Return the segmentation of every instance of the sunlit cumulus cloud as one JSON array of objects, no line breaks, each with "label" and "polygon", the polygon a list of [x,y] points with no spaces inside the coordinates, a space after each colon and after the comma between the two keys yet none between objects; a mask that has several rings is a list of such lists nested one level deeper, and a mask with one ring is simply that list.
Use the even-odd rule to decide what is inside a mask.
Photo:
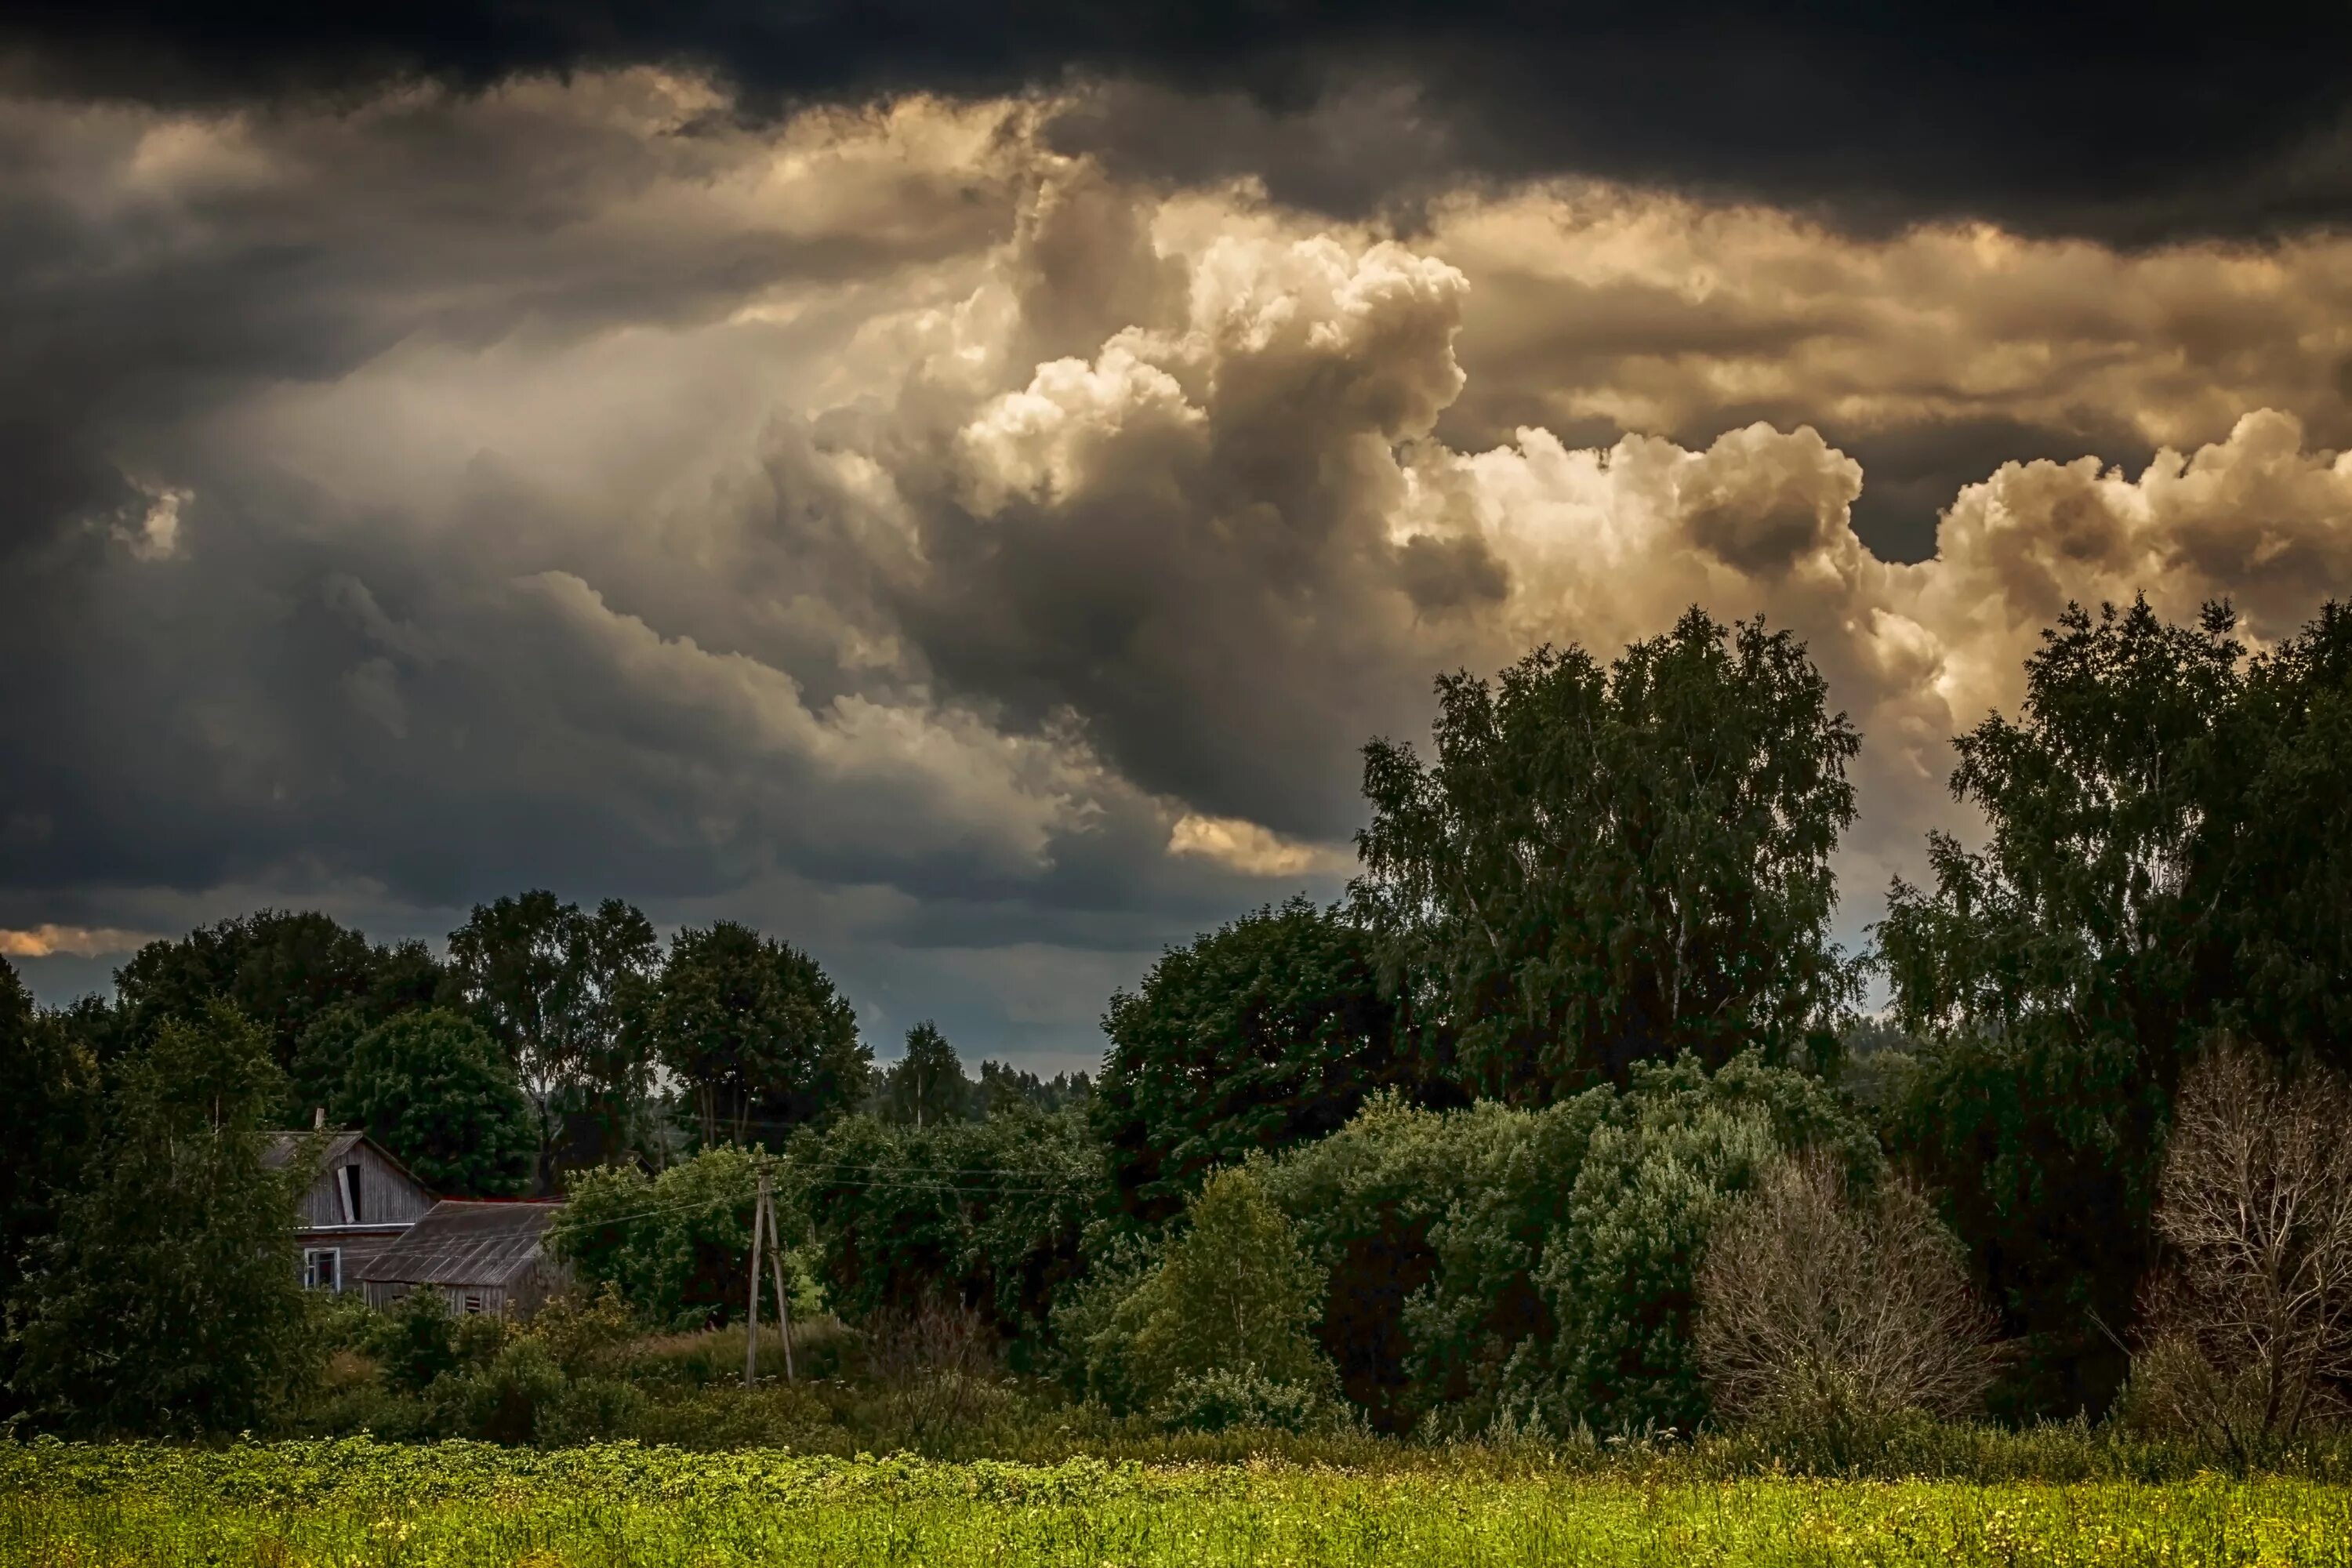
[{"label": "sunlit cumulus cloud", "polygon": [[1842,862],[1852,932],[1932,826],[1969,826],[1945,793],[1949,736],[2019,694],[2019,662],[2064,602],[2147,595],[2169,616],[2229,595],[2259,640],[2284,634],[2352,578],[2352,244],[2326,237],[2114,247],[1957,219],[1864,234],[1772,207],[1563,177],[1444,190],[1405,214],[1336,219],[1222,170],[1185,182],[1070,139],[1071,100],[898,100],[757,121],[700,79],[628,69],[451,97],[411,85],[342,110],[178,110],[0,100],[0,448],[21,479],[0,502],[0,688],[14,723],[0,765],[0,949],[19,959],[103,954],[158,921],[338,897],[382,935],[436,934],[469,901],[532,885],[635,898],[665,922],[745,917],[816,948],[885,1034],[935,1013],[975,1049],[1081,1066],[1102,1001],[1169,942],[1299,886],[1329,896],[1348,875],[1362,742],[1424,735],[1439,671],[1496,669],[1545,640],[1612,649],[1664,629],[1690,603],[1797,629],[1864,732],[1863,816]]}]

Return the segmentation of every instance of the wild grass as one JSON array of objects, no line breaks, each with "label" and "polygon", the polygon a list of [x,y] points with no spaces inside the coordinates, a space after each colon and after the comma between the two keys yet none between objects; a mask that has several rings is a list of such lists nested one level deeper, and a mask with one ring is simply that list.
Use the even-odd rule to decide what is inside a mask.
[{"label": "wild grass", "polygon": [[1820,1565],[2257,1565],[2272,1568],[2352,1568],[2352,1489],[2312,1479],[2208,1475],[2155,1485],[2115,1479],[2063,1484],[1699,1478],[1677,1463],[1622,1456],[1594,1472],[1517,1460],[1367,1470],[1266,1461],[1150,1466],[1081,1459],[1053,1466],[815,1457],[764,1451],[707,1456],[620,1443],[550,1452],[463,1444],[394,1446],[352,1441],[236,1445],[217,1449],[0,1443],[0,1562],[54,1568],[107,1565],[383,1564],[387,1568],[650,1568],[656,1564],[1366,1564]]}]

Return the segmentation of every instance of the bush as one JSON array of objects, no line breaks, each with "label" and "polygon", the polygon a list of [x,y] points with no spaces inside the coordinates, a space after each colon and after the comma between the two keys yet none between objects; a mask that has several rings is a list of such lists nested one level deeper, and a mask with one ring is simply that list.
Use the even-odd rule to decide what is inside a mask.
[{"label": "bush", "polygon": [[[1044,1328],[1055,1296],[1080,1269],[1080,1235],[1102,1192],[1101,1151],[1076,1110],[1050,1114],[1018,1109],[988,1119],[915,1129],[890,1126],[864,1115],[796,1136],[782,1173],[784,1215],[799,1218],[782,1234],[810,1236],[831,1308],[850,1322],[943,1301],[979,1310],[993,1337],[1024,1356]],[[897,1172],[897,1180],[875,1181],[876,1170]]]},{"label": "bush", "polygon": [[362,1348],[376,1361],[385,1386],[397,1393],[420,1394],[440,1377],[457,1369],[461,1361],[457,1340],[457,1325],[439,1290],[411,1290],[366,1324],[367,1335]]},{"label": "bush", "polygon": [[1707,1408],[1690,1346],[1694,1266],[1720,1207],[1789,1147],[1822,1146],[1856,1176],[1874,1173],[1880,1158],[1873,1132],[1820,1079],[1743,1056],[1710,1075],[1691,1060],[1635,1068],[1628,1090],[1599,1088],[1535,1111],[1486,1103],[1441,1114],[1380,1099],[1335,1136],[1278,1160],[1265,1177],[1326,1276],[1320,1340],[1340,1369],[1347,1394],[1381,1430],[1483,1431],[1500,1416],[1556,1431],[1691,1429]]},{"label": "bush", "polygon": [[569,1384],[552,1353],[542,1342],[526,1335],[507,1342],[484,1364],[440,1380],[428,1392],[427,1401],[444,1429],[482,1440],[509,1445],[527,1444],[536,1436],[542,1412],[551,1412],[567,1394]]},{"label": "bush", "polygon": [[645,1393],[632,1384],[614,1378],[592,1377],[572,1380],[536,1410],[531,1435],[534,1442],[545,1447],[569,1447],[632,1434],[648,1404]]},{"label": "bush", "polygon": [[1269,1378],[1253,1363],[1237,1368],[1221,1368],[1180,1378],[1151,1413],[1155,1421],[1173,1431],[1219,1432],[1237,1428],[1259,1428],[1300,1433],[1330,1421],[1335,1410],[1328,1387],[1307,1382],[1279,1382]]},{"label": "bush", "polygon": [[1129,1390],[1140,1405],[1157,1405],[1188,1380],[1216,1372],[1248,1373],[1263,1381],[1313,1388],[1328,1398],[1338,1390],[1331,1365],[1308,1332],[1321,1306],[1322,1275],[1301,1247],[1296,1227],[1268,1196],[1254,1167],[1244,1165],[1213,1175],[1186,1211],[1186,1228],[1168,1244],[1159,1263],[1113,1310],[1109,1323],[1095,1336],[1094,1352],[1119,1369],[1102,1381]]},{"label": "bush", "polygon": [[1759,1422],[1802,1446],[1820,1444],[1832,1456],[1878,1445],[1898,1418],[1917,1413],[1951,1420],[1975,1414],[1993,1374],[1990,1317],[1972,1298],[1958,1246],[1915,1187],[1888,1180],[1862,1201],[1850,1201],[1844,1173],[1817,1155],[1781,1160],[1755,1191],[1734,1201],[1719,1221],[1698,1272],[1697,1356],[1717,1414]]},{"label": "bush", "polygon": [[595,1293],[610,1286],[644,1323],[679,1331],[709,1327],[742,1310],[747,1300],[751,1228],[757,1183],[754,1155],[740,1148],[717,1146],[651,1177],[634,1166],[607,1166],[572,1173],[566,1205],[548,1232],[549,1249],[571,1264],[583,1288]]},{"label": "bush", "polygon": [[2242,1465],[2294,1440],[2306,1424],[2342,1415],[2352,1366],[2352,1087],[2338,1074],[2313,1066],[2292,1082],[2249,1048],[2227,1045],[2208,1054],[2182,1085],[2162,1172],[2154,1227],[2174,1251],[2176,1266],[2152,1293],[2149,1335],[2133,1366],[2128,1401],[2136,1419],[2208,1443]]}]

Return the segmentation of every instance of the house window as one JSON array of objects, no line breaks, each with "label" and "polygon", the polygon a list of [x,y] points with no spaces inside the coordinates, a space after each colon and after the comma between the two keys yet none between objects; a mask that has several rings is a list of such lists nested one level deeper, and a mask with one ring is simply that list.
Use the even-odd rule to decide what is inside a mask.
[{"label": "house window", "polygon": [[349,1224],[364,1223],[362,1197],[361,1166],[355,1163],[341,1167],[337,1173],[339,1190],[344,1223]]},{"label": "house window", "polygon": [[340,1292],[341,1287],[341,1249],[332,1247],[305,1248],[303,1254],[303,1279],[306,1287]]},{"label": "house window", "polygon": [[462,1310],[465,1315],[478,1315],[484,1312],[486,1309],[484,1293],[478,1291],[467,1291],[464,1296]]}]

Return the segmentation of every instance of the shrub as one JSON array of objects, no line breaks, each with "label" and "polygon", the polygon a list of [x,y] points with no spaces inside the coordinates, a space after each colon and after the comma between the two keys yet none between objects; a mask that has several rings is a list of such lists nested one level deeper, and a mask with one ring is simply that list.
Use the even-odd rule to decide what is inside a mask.
[{"label": "shrub", "polygon": [[756,1192],[755,1156],[741,1148],[716,1146],[651,1178],[635,1166],[601,1167],[571,1174],[567,1204],[549,1231],[549,1249],[571,1263],[583,1287],[593,1293],[610,1285],[645,1323],[678,1330],[706,1328],[741,1310],[747,1299],[751,1225]]},{"label": "shrub", "polygon": [[1990,1318],[1971,1296],[1959,1247],[1916,1189],[1901,1180],[1884,1181],[1864,1200],[1852,1201],[1844,1172],[1817,1154],[1780,1160],[1754,1192],[1734,1200],[1719,1219],[1697,1274],[1696,1354],[1717,1412],[1779,1427],[1795,1439],[1824,1443],[1833,1454],[1876,1442],[1898,1417],[1916,1412],[1951,1420],[1975,1413],[1993,1373]]},{"label": "shrub", "polygon": [[2339,1075],[2314,1067],[2291,1082],[2262,1058],[2242,1047],[2224,1045],[2200,1061],[2182,1087],[2163,1166],[2154,1225],[2179,1260],[2152,1293],[2148,1336],[2134,1366],[2129,1403],[2136,1417],[2191,1435],[2244,1462],[2294,1437],[2308,1421],[2339,1412],[2344,1382],[2352,1376],[2352,1089]]},{"label": "shrub", "polygon": [[455,1322],[439,1290],[411,1290],[373,1319],[362,1347],[376,1362],[387,1388],[402,1393],[420,1393],[440,1377],[457,1369],[460,1363]]},{"label": "shrub", "polygon": [[1822,1146],[1856,1176],[1874,1173],[1880,1158],[1872,1131],[1820,1079],[1745,1056],[1709,1074],[1691,1059],[1635,1068],[1627,1091],[1600,1088],[1534,1111],[1487,1103],[1441,1114],[1380,1099],[1335,1136],[1282,1158],[1265,1177],[1328,1280],[1319,1332],[1353,1400],[1384,1430],[1482,1431],[1500,1416],[1559,1431],[1690,1429],[1707,1409],[1690,1345],[1694,1266],[1720,1207],[1789,1147]]},{"label": "shrub", "polygon": [[1118,1379],[1141,1405],[1157,1405],[1190,1377],[1248,1369],[1264,1380],[1336,1393],[1335,1373],[1308,1331],[1319,1311],[1323,1277],[1300,1245],[1296,1227],[1268,1196],[1254,1167],[1244,1165],[1214,1174],[1186,1210],[1186,1228],[1168,1244],[1159,1263],[1112,1311],[1110,1323],[1097,1334],[1097,1352],[1121,1367]]},{"label": "shrub", "polygon": [[554,1357],[543,1342],[526,1335],[510,1340],[483,1364],[439,1380],[428,1393],[428,1402],[445,1430],[488,1441],[509,1445],[529,1444],[536,1435],[542,1413],[551,1411],[567,1394],[568,1383]]},{"label": "shrub", "polygon": [[1330,1420],[1335,1407],[1327,1387],[1313,1383],[1275,1381],[1252,1364],[1235,1368],[1222,1368],[1180,1377],[1151,1413],[1157,1422],[1171,1430],[1216,1432],[1237,1428],[1260,1428],[1301,1433]]}]

